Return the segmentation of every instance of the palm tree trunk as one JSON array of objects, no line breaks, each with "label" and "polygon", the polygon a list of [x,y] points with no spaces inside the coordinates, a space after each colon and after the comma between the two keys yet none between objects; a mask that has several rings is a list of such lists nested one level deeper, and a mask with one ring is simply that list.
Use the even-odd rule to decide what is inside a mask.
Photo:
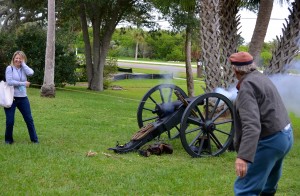
[{"label": "palm tree trunk", "polygon": [[139,42],[137,40],[136,44],[135,53],[135,60],[137,60],[138,54]]},{"label": "palm tree trunk", "polygon": [[220,7],[221,5],[220,14],[220,26],[221,46],[222,50],[221,51],[221,60],[220,64],[222,65],[223,69],[223,87],[226,88],[230,87],[235,81],[235,76],[233,70],[229,61],[228,58],[231,54],[237,52],[238,48],[238,42],[239,38],[238,31],[240,22],[240,18],[241,17],[237,16],[239,10],[240,0],[220,0]]},{"label": "palm tree trunk", "polygon": [[220,27],[219,8],[219,0],[210,0],[208,1],[200,1],[200,18],[201,22],[200,24],[201,30],[200,35],[201,33],[201,44],[202,56],[201,56],[203,64],[205,68],[206,74],[205,83],[206,85],[205,92],[211,92],[217,87],[222,86],[222,76],[220,66],[220,38],[219,31]]},{"label": "palm tree trunk", "polygon": [[267,31],[270,19],[273,6],[274,0],[261,0],[260,2],[258,14],[256,23],[255,27],[250,44],[249,48],[249,52],[254,57],[254,61],[258,66],[259,64],[260,58],[260,54],[264,41]]},{"label": "palm tree trunk", "polygon": [[55,97],[54,73],[55,63],[55,0],[48,0],[48,21],[47,38],[47,42],[45,60],[45,67],[44,80],[43,84],[41,88],[41,96],[44,97]]}]

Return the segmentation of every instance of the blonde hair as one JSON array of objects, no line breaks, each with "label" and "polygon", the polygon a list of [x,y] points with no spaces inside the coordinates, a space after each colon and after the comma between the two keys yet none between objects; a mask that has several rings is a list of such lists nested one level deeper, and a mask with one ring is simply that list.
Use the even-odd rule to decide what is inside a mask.
[{"label": "blonde hair", "polygon": [[240,74],[242,75],[247,74],[251,72],[252,72],[252,71],[257,69],[257,67],[255,63],[250,63],[252,64],[241,66],[237,66],[233,64],[232,65],[235,70]]},{"label": "blonde hair", "polygon": [[23,58],[25,63],[27,62],[27,58],[24,52],[22,51],[16,51],[13,55],[11,62],[11,65],[14,65],[14,58],[17,56],[15,55],[19,55]]}]

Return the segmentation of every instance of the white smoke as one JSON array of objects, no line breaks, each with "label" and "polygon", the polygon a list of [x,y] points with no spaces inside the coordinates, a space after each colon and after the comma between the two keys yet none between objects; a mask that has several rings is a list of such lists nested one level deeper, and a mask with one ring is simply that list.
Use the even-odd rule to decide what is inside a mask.
[{"label": "white smoke", "polygon": [[276,74],[272,76],[270,76],[270,78],[278,90],[281,96],[286,108],[289,112],[293,112],[295,115],[300,116],[300,86],[299,88],[300,82],[300,61],[297,61],[292,64],[289,69],[293,72],[286,74]]},{"label": "white smoke", "polygon": [[[296,61],[298,62],[295,62],[289,66],[289,74],[275,74],[269,77],[276,87],[283,101],[288,112],[291,112],[300,117],[300,61]],[[222,88],[217,88],[216,87],[215,92],[219,93],[225,96],[232,101],[236,100],[237,92],[237,88],[233,87],[226,90]]]},{"label": "white smoke", "polygon": [[236,99],[237,95],[237,90],[235,86],[233,87],[231,87],[226,90],[223,88],[221,88],[219,87],[214,90],[214,92],[219,93],[223,95],[229,99],[229,100],[234,101]]},{"label": "white smoke", "polygon": [[[162,66],[159,66],[158,64],[159,70],[159,74],[164,75],[165,75],[167,76],[162,78],[164,82],[164,83],[173,84],[174,84],[173,78],[179,77],[178,76],[180,72],[177,66],[165,66],[163,63]],[[169,76],[171,75],[172,77]]]}]

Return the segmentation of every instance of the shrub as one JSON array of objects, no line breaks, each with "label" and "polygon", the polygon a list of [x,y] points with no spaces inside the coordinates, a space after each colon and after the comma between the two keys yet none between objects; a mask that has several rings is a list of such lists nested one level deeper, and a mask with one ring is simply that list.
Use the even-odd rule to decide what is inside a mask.
[{"label": "shrub", "polygon": [[8,64],[9,65],[11,61],[11,60],[15,47],[15,37],[13,34],[3,31],[1,31],[0,34],[0,72],[0,80],[3,80],[5,77],[5,70]]},{"label": "shrub", "polygon": [[260,58],[261,56],[261,61],[259,66],[261,66],[265,68],[269,65],[270,59],[271,61],[272,56],[271,52],[265,51],[263,53],[262,51]]},{"label": "shrub", "polygon": [[[28,60],[28,65],[34,69],[35,73],[30,79],[33,84],[42,85],[44,77],[45,58],[46,48],[46,31],[41,27],[34,25],[36,26],[29,26],[21,29],[17,36],[16,43],[18,50],[22,50],[26,53]],[[64,86],[65,83],[74,84],[76,83],[76,79],[75,70],[77,66],[76,60],[76,56],[72,53],[67,51],[67,47],[60,43],[56,43],[55,46],[55,82],[54,80],[56,86]]]},{"label": "shrub", "polygon": [[172,52],[166,55],[166,60],[169,61],[184,61],[185,59],[185,55],[181,49],[179,48],[175,48],[175,49],[171,51]]},{"label": "shrub", "polygon": [[112,82],[112,75],[118,72],[118,68],[117,59],[113,58],[109,58],[108,60],[107,58],[104,68],[104,78],[103,87],[104,89],[108,89],[108,88]]},{"label": "shrub", "polygon": [[[104,79],[103,84],[104,89],[107,89],[110,85],[112,81],[112,75],[118,72],[118,68],[117,59],[113,58],[108,58],[104,66],[104,70],[103,75]],[[77,80],[81,82],[87,82],[87,74],[85,61],[85,57],[83,56],[78,56],[78,61],[81,62],[76,71]]]},{"label": "shrub", "polygon": [[76,76],[75,71],[78,66],[75,53],[68,53],[66,54],[62,45],[57,44],[56,47],[55,53],[56,53],[55,62],[56,60],[55,67],[55,82],[57,86],[64,86],[66,83],[75,85],[77,81],[77,77]]}]

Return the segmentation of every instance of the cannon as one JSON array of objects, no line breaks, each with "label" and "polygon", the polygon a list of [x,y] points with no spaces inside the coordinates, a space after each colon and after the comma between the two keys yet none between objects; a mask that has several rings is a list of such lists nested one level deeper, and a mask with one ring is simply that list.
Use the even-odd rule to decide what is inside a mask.
[{"label": "cannon", "polygon": [[193,157],[206,157],[219,155],[229,149],[232,144],[234,133],[234,129],[233,106],[231,101],[223,95],[215,92],[207,93],[194,97],[188,97],[184,91],[176,85],[170,84],[160,84],[150,89],[143,97],[138,107],[137,114],[137,120],[140,130],[134,134],[129,142],[123,145],[118,144],[114,147],[108,149],[118,153],[125,153],[137,150],[148,142],[156,138],[159,138],[163,133],[167,134],[168,139],[180,138],[183,147],[188,154]]}]

